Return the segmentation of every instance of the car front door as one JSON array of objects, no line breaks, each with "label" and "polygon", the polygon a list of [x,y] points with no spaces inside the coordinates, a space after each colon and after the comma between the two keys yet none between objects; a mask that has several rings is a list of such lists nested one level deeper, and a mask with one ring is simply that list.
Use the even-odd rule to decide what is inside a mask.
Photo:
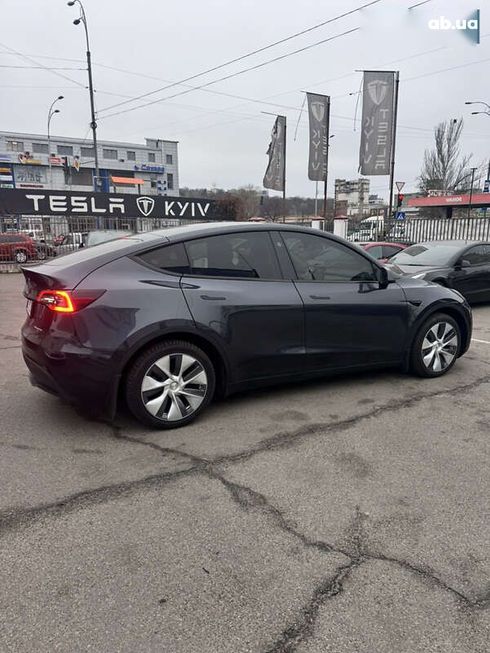
[{"label": "car front door", "polygon": [[490,300],[490,245],[478,245],[472,247],[464,252],[455,267],[455,271],[452,274],[452,286],[462,294],[470,301],[477,302]]},{"label": "car front door", "polygon": [[332,369],[395,363],[403,359],[408,327],[408,306],[402,289],[394,282],[382,288],[378,280],[379,270],[368,257],[329,237],[284,230],[282,236],[296,274],[295,284],[305,304],[305,333],[309,367],[313,370]]},{"label": "car front door", "polygon": [[247,231],[187,240],[185,244],[191,272],[182,277],[181,286],[193,318],[198,328],[212,339],[217,340],[226,351],[229,363],[230,383],[239,384],[250,380],[292,374],[303,371],[305,362],[304,320],[303,303],[293,281],[283,278],[269,232],[265,230]]}]

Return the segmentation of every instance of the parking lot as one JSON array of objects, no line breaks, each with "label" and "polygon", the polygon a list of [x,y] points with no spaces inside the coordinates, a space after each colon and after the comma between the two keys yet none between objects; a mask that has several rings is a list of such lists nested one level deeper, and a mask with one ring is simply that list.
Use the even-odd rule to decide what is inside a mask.
[{"label": "parking lot", "polygon": [[19,330],[25,314],[21,274],[0,275],[1,488],[0,499],[0,651],[21,653],[63,651],[205,653],[279,652],[324,653],[482,653],[488,650],[490,581],[489,567],[490,306],[474,308],[474,340],[469,352],[446,377],[424,380],[394,372],[359,375],[251,392],[216,404],[187,428],[166,432],[147,430],[123,412],[112,425],[86,420],[56,398],[31,387],[21,354]]}]

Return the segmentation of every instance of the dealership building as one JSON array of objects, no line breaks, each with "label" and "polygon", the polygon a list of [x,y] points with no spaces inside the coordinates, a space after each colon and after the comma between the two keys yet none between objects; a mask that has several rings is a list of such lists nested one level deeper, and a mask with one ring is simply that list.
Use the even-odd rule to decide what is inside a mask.
[{"label": "dealership building", "polygon": [[109,141],[98,141],[97,151],[100,176],[96,180],[94,151],[92,141],[65,137],[23,133],[0,132],[0,188],[35,189],[48,189],[62,191],[83,191],[88,192],[96,190],[108,193],[134,193],[146,195],[179,196],[178,151],[178,142],[151,138],[145,138],[145,144]]}]

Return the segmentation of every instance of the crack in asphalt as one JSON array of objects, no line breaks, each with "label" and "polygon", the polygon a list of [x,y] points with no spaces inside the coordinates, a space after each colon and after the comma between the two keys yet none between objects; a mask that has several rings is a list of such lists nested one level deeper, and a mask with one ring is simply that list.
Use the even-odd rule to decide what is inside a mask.
[{"label": "crack in asphalt", "polygon": [[463,606],[472,609],[489,607],[490,596],[486,595],[476,600],[470,598],[441,579],[434,571],[385,554],[369,551],[363,525],[367,516],[357,505],[350,532],[355,552],[347,551],[324,541],[312,539],[298,529],[296,524],[287,518],[279,508],[270,503],[266,496],[247,486],[232,482],[215,469],[222,463],[232,463],[247,459],[259,452],[289,446],[301,438],[323,432],[344,430],[364,420],[411,406],[424,399],[457,394],[470,391],[490,380],[487,376],[457,388],[417,395],[403,401],[378,406],[366,413],[331,424],[314,424],[268,438],[249,450],[208,460],[202,457],[124,434],[120,426],[113,426],[111,437],[150,448],[164,456],[176,456],[188,461],[190,467],[176,471],[159,473],[136,480],[80,492],[53,503],[48,503],[25,509],[0,512],[0,532],[27,525],[41,518],[65,515],[78,509],[106,502],[122,496],[129,496],[141,488],[158,487],[181,477],[200,474],[221,483],[235,504],[244,510],[256,510],[264,514],[281,530],[294,537],[306,547],[313,548],[325,554],[337,553],[346,557],[348,562],[338,567],[337,572],[320,583],[294,623],[286,627],[267,653],[292,653],[302,641],[311,636],[322,605],[335,597],[343,591],[344,583],[355,569],[372,560],[394,565],[424,579],[440,589],[449,593]]},{"label": "crack in asphalt", "polygon": [[314,627],[319,613],[320,607],[329,600],[335,597],[343,591],[343,583],[350,575],[355,568],[360,566],[361,560],[351,560],[348,564],[341,566],[337,571],[334,576],[325,580],[315,589],[311,599],[307,605],[302,609],[301,618],[294,624],[286,628],[280,636],[272,646],[266,650],[266,653],[290,653],[295,650],[298,645],[313,634]]}]

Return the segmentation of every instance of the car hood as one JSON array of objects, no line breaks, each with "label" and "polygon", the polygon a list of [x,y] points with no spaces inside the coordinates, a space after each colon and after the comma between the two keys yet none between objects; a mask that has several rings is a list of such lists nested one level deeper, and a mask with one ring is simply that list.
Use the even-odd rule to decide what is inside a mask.
[{"label": "car hood", "polygon": [[426,273],[441,272],[448,269],[444,266],[435,266],[413,265],[401,265],[394,263],[387,263],[385,267],[398,274],[407,275],[412,277],[416,275]]}]

